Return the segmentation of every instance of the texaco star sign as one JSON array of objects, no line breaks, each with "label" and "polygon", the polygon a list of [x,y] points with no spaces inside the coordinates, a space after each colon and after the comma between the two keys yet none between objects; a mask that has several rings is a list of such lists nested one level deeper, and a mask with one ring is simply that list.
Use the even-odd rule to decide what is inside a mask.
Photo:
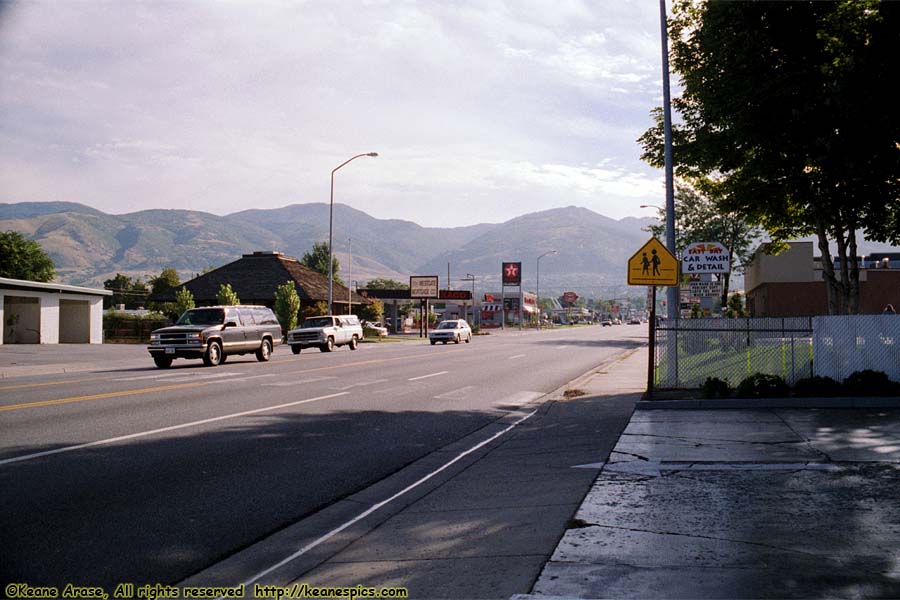
[{"label": "texaco star sign", "polygon": [[521,262],[502,262],[502,281],[503,285],[517,286],[521,284]]}]

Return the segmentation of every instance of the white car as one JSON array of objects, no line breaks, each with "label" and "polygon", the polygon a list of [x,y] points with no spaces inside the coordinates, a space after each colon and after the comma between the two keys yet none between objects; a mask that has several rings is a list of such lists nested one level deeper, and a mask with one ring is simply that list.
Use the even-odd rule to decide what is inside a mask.
[{"label": "white car", "polygon": [[361,321],[364,333],[369,330],[378,337],[384,337],[388,336],[388,329],[379,322],[375,322]]},{"label": "white car", "polygon": [[429,332],[429,339],[431,344],[434,345],[439,341],[445,344],[450,341],[458,344],[462,341],[469,343],[472,338],[472,331],[467,322],[461,319],[455,320],[446,320],[439,323],[436,328]]}]

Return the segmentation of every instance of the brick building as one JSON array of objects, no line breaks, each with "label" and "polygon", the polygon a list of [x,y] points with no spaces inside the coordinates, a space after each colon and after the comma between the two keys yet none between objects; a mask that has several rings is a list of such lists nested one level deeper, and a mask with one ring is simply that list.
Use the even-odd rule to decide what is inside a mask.
[{"label": "brick building", "polygon": [[[789,242],[789,249],[777,255],[769,255],[759,252],[753,262],[747,266],[745,273],[745,285],[748,309],[752,317],[827,315],[827,294],[820,257],[813,257],[813,242]],[[874,253],[863,258],[860,264],[860,314],[880,314],[887,304],[891,304],[900,312],[900,253]],[[839,266],[835,269],[839,276]]]}]

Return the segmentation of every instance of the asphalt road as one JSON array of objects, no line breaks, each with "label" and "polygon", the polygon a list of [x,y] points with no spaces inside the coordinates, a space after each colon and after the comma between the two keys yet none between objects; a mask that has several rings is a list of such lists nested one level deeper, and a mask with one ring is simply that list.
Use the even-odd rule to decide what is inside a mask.
[{"label": "asphalt road", "polygon": [[199,361],[177,361],[171,370],[156,370],[147,356],[146,367],[122,368],[111,362],[108,369],[94,372],[21,378],[0,383],[0,538],[4,543],[0,580],[42,585],[83,584],[111,587],[121,582],[174,584],[386,477],[421,458],[480,429],[645,340],[645,327],[590,327],[476,337],[471,344],[431,346],[420,342],[365,344],[355,352],[343,347],[330,354],[310,351],[294,357],[285,346],[277,349],[271,363],[258,363],[253,356],[232,358],[217,368],[203,368]]}]

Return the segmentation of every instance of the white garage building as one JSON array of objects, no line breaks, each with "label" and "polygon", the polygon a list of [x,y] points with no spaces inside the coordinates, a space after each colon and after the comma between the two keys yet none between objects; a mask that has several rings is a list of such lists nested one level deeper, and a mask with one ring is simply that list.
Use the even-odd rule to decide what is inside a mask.
[{"label": "white garage building", "polygon": [[0,344],[102,343],[103,297],[111,295],[112,291],[51,283],[43,283],[0,277]]}]

